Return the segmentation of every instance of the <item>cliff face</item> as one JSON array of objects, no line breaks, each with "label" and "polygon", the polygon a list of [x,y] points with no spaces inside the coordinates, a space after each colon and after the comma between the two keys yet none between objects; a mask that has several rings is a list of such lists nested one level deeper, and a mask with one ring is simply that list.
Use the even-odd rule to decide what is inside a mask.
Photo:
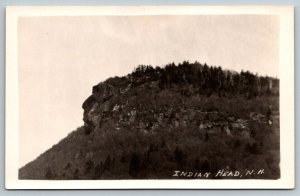
[{"label": "cliff face", "polygon": [[[128,179],[135,178],[146,179],[173,178],[174,170],[198,171],[215,173],[221,168],[243,172],[250,168],[256,169],[265,168],[264,175],[248,176],[242,178],[278,178],[280,174],[279,165],[279,132],[278,93],[276,87],[277,79],[267,78],[257,78],[248,73],[239,77],[237,73],[231,74],[225,71],[214,69],[208,72],[205,66],[200,68],[194,64],[181,67],[171,66],[164,69],[141,67],[127,76],[111,78],[94,86],[91,95],[82,103],[84,125],[71,133],[63,140],[32,162],[20,169],[19,174],[20,179]],[[236,93],[232,88],[235,82],[246,77],[250,77]],[[195,75],[199,69],[204,79],[200,80]],[[276,84],[271,90],[268,81]],[[257,83],[261,86],[250,86]],[[229,178],[219,176],[216,178]]]},{"label": "cliff face", "polygon": [[120,95],[119,89],[118,88],[107,83],[101,83],[93,87],[92,95],[86,100],[84,102],[82,106],[82,107],[84,111],[83,118],[84,124],[86,128],[86,132],[88,133],[97,127],[101,126],[102,119],[106,118],[105,117],[105,114],[111,111],[111,100],[115,97]]}]

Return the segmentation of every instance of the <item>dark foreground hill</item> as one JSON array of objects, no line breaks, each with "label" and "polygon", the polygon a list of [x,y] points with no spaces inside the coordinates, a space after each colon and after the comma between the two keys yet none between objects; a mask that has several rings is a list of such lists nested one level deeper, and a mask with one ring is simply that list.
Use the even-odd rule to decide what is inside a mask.
[{"label": "dark foreground hill", "polygon": [[128,76],[110,78],[93,87],[92,94],[82,105],[84,112],[83,117],[84,125],[71,133],[65,138],[34,160],[19,170],[19,179],[170,179],[182,178],[189,179],[200,178],[208,179],[215,178],[219,179],[234,178],[242,179],[249,178],[278,179],[280,175],[279,132],[279,80],[275,78],[258,76],[247,71],[238,73],[233,71],[223,70],[219,67],[212,67],[198,63],[184,62],[178,65],[170,64],[163,68],[153,68],[149,66],[139,66]]}]

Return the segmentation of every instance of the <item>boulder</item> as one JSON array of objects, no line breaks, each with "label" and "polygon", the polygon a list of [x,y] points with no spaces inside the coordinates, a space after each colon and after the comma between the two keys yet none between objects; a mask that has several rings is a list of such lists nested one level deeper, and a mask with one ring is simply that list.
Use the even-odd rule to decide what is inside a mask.
[{"label": "boulder", "polygon": [[120,105],[116,104],[113,108],[112,112],[113,111],[116,112],[120,110]]},{"label": "boulder", "polygon": [[200,123],[199,128],[200,130],[205,129],[207,129],[207,125],[203,123]]},{"label": "boulder", "polygon": [[228,136],[232,136],[232,134],[228,126],[227,125],[224,129],[226,133]]},{"label": "boulder", "polygon": [[98,105],[97,101],[96,101],[92,95],[85,100],[82,106],[83,110],[84,110],[83,115],[83,119],[85,127],[86,133],[90,133],[93,129],[94,128],[93,124],[94,124],[92,119],[91,112],[91,111],[95,110],[95,105]]},{"label": "boulder", "polygon": [[84,111],[89,111],[92,107],[93,105],[96,101],[93,96],[92,94],[91,96],[90,96],[83,102],[82,107]]},{"label": "boulder", "polygon": [[112,105],[110,100],[111,98],[119,93],[118,88],[117,88],[110,84],[104,82],[97,85],[93,87],[93,90],[92,95],[87,98],[84,102],[82,106],[83,110],[84,110],[83,119],[85,127],[87,131],[87,133],[91,132],[95,127],[101,125],[98,123],[100,123],[105,114],[112,110]]},{"label": "boulder", "polygon": [[119,93],[119,89],[112,85],[105,83],[101,83],[93,87],[93,98],[100,103],[104,102],[108,100],[115,95],[117,95]]},{"label": "boulder", "polygon": [[85,124],[85,126],[88,131],[87,133],[91,132],[97,125],[98,127],[101,118],[100,107],[99,108],[99,103],[95,101],[92,105],[89,105],[89,107],[85,107],[84,112],[83,120]]}]

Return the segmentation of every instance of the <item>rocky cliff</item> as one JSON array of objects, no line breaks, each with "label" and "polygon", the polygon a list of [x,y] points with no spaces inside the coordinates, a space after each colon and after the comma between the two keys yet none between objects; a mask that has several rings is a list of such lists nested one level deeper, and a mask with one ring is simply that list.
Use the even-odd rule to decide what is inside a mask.
[{"label": "rocky cliff", "polygon": [[[82,103],[84,125],[30,163],[20,169],[19,174],[20,179],[123,179],[138,178],[143,179],[172,178],[175,170],[216,173],[221,168],[243,172],[249,169],[259,169],[264,168],[264,175],[245,176],[242,178],[276,178],[280,177],[279,162],[279,118],[278,79],[255,76],[249,72],[234,73],[221,69],[195,63],[191,64],[185,62],[177,66],[171,64],[162,69],[148,66],[141,66],[127,76],[110,78],[92,87],[92,94]],[[216,176],[212,175],[208,178],[228,178],[228,176]]]}]

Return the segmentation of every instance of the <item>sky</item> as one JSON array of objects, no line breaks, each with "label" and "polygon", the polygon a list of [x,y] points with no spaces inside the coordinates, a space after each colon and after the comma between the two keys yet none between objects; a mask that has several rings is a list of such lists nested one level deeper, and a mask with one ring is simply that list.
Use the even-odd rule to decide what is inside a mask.
[{"label": "sky", "polygon": [[279,76],[279,17],[270,15],[199,15],[197,16],[66,16],[20,17],[18,23],[18,47],[20,127],[19,134],[19,167],[23,166],[54,145],[78,127],[83,125],[83,111],[81,107],[82,103],[92,92],[92,86],[112,76],[121,76],[130,73],[137,65],[142,64],[161,66],[171,62],[177,63],[186,60],[192,62],[196,61],[210,65],[216,65],[228,69],[237,71],[246,70],[262,75]]}]

